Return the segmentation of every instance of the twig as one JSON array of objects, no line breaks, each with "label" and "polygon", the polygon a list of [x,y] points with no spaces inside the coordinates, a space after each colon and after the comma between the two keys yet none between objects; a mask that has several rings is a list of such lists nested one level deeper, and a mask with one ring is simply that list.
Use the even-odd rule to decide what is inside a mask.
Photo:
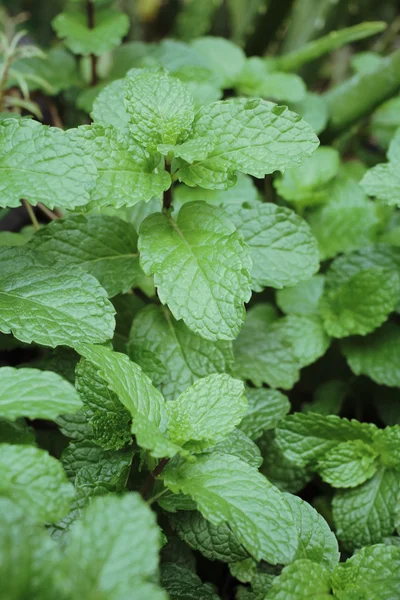
[{"label": "twig", "polygon": [[64,125],[60,116],[57,108],[55,104],[49,99],[48,100],[48,106],[53,125],[61,129],[64,129]]},{"label": "twig", "polygon": [[140,492],[142,497],[145,499],[152,488],[157,478],[162,472],[166,466],[169,461],[169,458],[164,458],[160,460],[160,461],[153,471],[149,474]]},{"label": "twig", "polygon": [[35,214],[32,206],[27,201],[27,200],[23,199],[22,201],[24,206],[28,213],[32,223],[35,230],[36,231],[38,230],[40,226]]},{"label": "twig", "polygon": [[57,212],[54,212],[49,209],[41,203],[37,203],[37,208],[41,210],[50,220],[56,220],[60,218],[60,216],[55,213]]},{"label": "twig", "polygon": [[[94,29],[95,25],[95,9],[94,5],[93,0],[87,0],[87,11],[88,29]],[[93,87],[98,84],[97,67],[97,59],[96,55],[92,53],[90,56],[91,66],[91,79],[90,86]]]}]

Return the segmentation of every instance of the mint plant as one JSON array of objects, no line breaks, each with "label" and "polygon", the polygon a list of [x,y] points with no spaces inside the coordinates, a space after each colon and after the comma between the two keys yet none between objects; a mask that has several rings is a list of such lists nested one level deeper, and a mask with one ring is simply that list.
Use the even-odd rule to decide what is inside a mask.
[{"label": "mint plant", "polygon": [[[295,4],[284,39],[279,15],[268,8],[268,54],[254,53],[265,2],[249,7],[243,2],[189,2],[177,11],[168,3],[126,5],[108,0],[72,0],[51,20],[56,43],[44,50],[34,44],[35,29],[18,30],[25,16],[4,19],[0,86],[0,509],[0,596],[8,600],[38,599],[131,600],[304,600],[317,597],[344,600],[395,600],[399,595],[400,414],[398,404],[400,341],[400,235],[398,191],[399,135],[395,113],[400,87],[397,29],[382,22],[362,22],[316,38],[300,24],[304,3]],[[231,35],[222,36],[221,17],[231,24]]]}]

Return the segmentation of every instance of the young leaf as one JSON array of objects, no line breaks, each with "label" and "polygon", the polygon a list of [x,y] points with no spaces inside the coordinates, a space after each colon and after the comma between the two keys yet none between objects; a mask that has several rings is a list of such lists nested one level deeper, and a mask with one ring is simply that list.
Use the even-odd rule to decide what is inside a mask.
[{"label": "young leaf", "polygon": [[98,172],[95,188],[91,191],[90,199],[92,208],[97,208],[110,205],[116,208],[135,205],[139,201],[148,201],[154,196],[158,196],[170,187],[170,175],[163,170],[158,169],[157,156],[150,158],[147,152],[134,141],[111,126],[104,127],[98,124],[93,124],[89,126],[81,126],[71,133],[76,147],[80,148],[95,161]]},{"label": "young leaf", "polygon": [[337,536],[345,549],[352,550],[357,549],[363,546],[381,542],[385,536],[392,535],[395,527],[395,513],[400,484],[397,471],[381,468],[373,477],[361,485],[353,489],[337,491],[334,497],[332,507]]},{"label": "young leaf", "polygon": [[391,468],[398,468],[400,461],[400,425],[394,425],[394,426],[381,429],[375,432],[373,444],[374,450],[379,453],[381,463],[386,467]]},{"label": "young leaf", "polygon": [[170,563],[161,567],[161,584],[168,594],[169,600],[178,600],[182,599],[193,600],[219,600],[219,596],[214,592],[213,587],[209,584],[203,584],[198,576],[190,570],[179,565]]},{"label": "young leaf", "polygon": [[135,363],[131,362],[127,356],[113,351],[104,347],[87,344],[81,344],[78,349],[79,353],[95,366],[100,377],[104,380],[111,391],[116,395],[132,416],[131,432],[135,434],[138,445],[148,450],[155,458],[172,457],[181,449],[166,437],[167,419],[165,400],[159,391],[153,387],[151,381]]},{"label": "young leaf", "polygon": [[181,321],[176,321],[166,308],[153,305],[149,305],[138,313],[134,320],[129,337],[128,347],[128,353],[131,359],[138,364],[159,388],[167,400],[173,400],[196,380],[214,373],[230,371],[233,363],[233,355],[231,343],[221,340],[214,342],[205,339],[195,334]]},{"label": "young leaf", "polygon": [[2,383],[0,394],[0,416],[13,421],[21,417],[27,417],[31,419],[47,419],[54,420],[59,414],[74,413],[83,405],[79,396],[71,384],[55,373],[48,371],[40,371],[40,369],[3,367],[0,370],[0,379]]},{"label": "young leaf", "polygon": [[141,225],[139,239],[139,248],[141,255],[141,264],[147,276],[153,274],[161,302],[167,304],[176,319],[183,319],[188,327],[203,337],[212,341],[234,339],[239,332],[245,313],[243,304],[251,298],[250,277],[251,261],[247,247],[233,225],[221,209],[202,203],[191,203],[183,206],[176,221],[163,214],[155,214],[148,217]]},{"label": "young leaf", "polygon": [[364,338],[356,337],[343,341],[341,346],[350,367],[353,372],[357,375],[363,374],[369,377],[377,383],[393,387],[400,387],[400,367],[398,359],[400,351],[400,327],[394,323],[387,323],[379,329],[368,336]]},{"label": "young leaf", "polygon": [[300,559],[284,568],[279,576],[272,581],[272,585],[264,600],[292,600],[309,599],[328,600],[332,597],[329,571],[323,566],[307,559]]},{"label": "young leaf", "polygon": [[[77,594],[87,596],[95,594],[99,597],[128,597],[135,588],[135,598],[142,600],[152,597],[158,600],[166,600],[166,595],[162,594],[154,582],[157,576],[158,554],[160,543],[160,532],[156,524],[155,516],[138,494],[131,493],[123,496],[103,497],[95,498],[86,509],[82,518],[75,523],[71,530],[66,551],[65,568],[68,575],[68,584],[73,596]],[[98,536],[101,529],[102,535]]]},{"label": "young leaf", "polygon": [[300,466],[304,466],[324,456],[327,452],[336,447],[342,442],[353,440],[360,440],[368,444],[372,443],[374,432],[378,429],[374,424],[362,423],[355,420],[342,419],[334,415],[325,416],[314,413],[296,413],[286,417],[280,422],[276,431],[276,437],[278,445],[288,459]]},{"label": "young leaf", "polygon": [[302,281],[292,287],[288,287],[277,291],[276,296],[276,301],[280,309],[286,314],[309,315],[319,315],[318,305],[323,292],[325,280],[323,275],[318,274],[314,276],[306,281]]},{"label": "young leaf", "polygon": [[196,381],[174,401],[168,402],[166,406],[169,419],[168,431],[172,441],[181,446],[187,443],[190,448],[201,449],[221,441],[235,426],[239,424],[248,407],[244,386],[242,382],[235,379],[226,374],[214,374]]},{"label": "young leaf", "polygon": [[0,249],[0,256],[2,267],[0,278],[0,330],[5,333],[13,333],[16,338],[28,343],[32,341],[53,347],[60,345],[74,346],[84,341],[104,342],[112,337],[115,324],[113,307],[107,298],[105,291],[94,277],[75,267],[66,267],[39,262],[36,255],[22,248]]},{"label": "young leaf", "polygon": [[129,115],[126,110],[125,103],[125,79],[117,79],[102,89],[94,101],[91,115],[94,122],[104,126],[111,126],[118,130],[127,133],[129,124]]},{"label": "young leaf", "polygon": [[150,151],[154,152],[159,144],[169,144],[173,145],[186,138],[190,130],[195,115],[193,99],[186,85],[176,79],[165,74],[148,72],[125,79],[125,103],[130,123],[129,127],[132,135],[139,144]]},{"label": "young leaf", "polygon": [[177,467],[168,466],[163,473],[164,484],[174,492],[182,491],[193,498],[204,517],[216,526],[224,522],[228,524],[239,541],[252,556],[259,560],[263,559],[273,564],[291,562],[297,549],[297,532],[293,522],[290,509],[280,492],[273,486],[256,470],[235,457],[226,455],[211,454],[198,459],[196,463],[183,463]]},{"label": "young leaf", "polygon": [[291,508],[295,524],[298,530],[299,538],[299,547],[296,555],[296,559],[308,559],[314,562],[322,565],[328,569],[332,569],[339,561],[340,554],[338,548],[338,543],[335,536],[322,516],[309,504],[297,496],[287,493],[284,495]]},{"label": "young leaf", "polygon": [[73,143],[73,130],[64,133],[61,129],[48,127],[30,119],[19,119],[9,118],[0,122],[0,137],[2,141],[0,153],[0,183],[1,197],[0,206],[18,207],[22,198],[34,205],[41,201],[50,208],[58,207],[71,209],[88,203],[90,191],[94,186],[97,174],[97,169],[92,159]]},{"label": "young leaf", "polygon": [[82,359],[78,365],[76,371],[76,387],[82,399],[86,416],[93,431],[93,440],[103,448],[116,450],[124,446],[131,441],[131,437],[130,414],[114,393],[109,390],[106,383],[98,374],[96,370],[89,361]]},{"label": "young leaf", "polygon": [[235,99],[213,103],[200,109],[195,118],[191,135],[188,142],[191,146],[190,156],[185,157],[191,164],[178,160],[178,179],[190,186],[198,186],[210,189],[225,189],[235,182],[234,172],[239,171],[260,178],[269,173],[298,165],[318,147],[318,140],[310,126],[297,115],[287,109],[259,99]]},{"label": "young leaf", "polygon": [[243,560],[248,558],[248,554],[238,541],[227,524],[223,522],[218,525],[214,525],[206,519],[198,511],[188,511],[184,512],[180,512],[170,517],[170,521],[173,528],[184,542],[192,549],[200,552],[209,560],[214,561],[216,560],[229,563]]},{"label": "young leaf", "polygon": [[139,255],[137,249],[137,236],[133,226],[118,218],[104,215],[77,215],[55,221],[44,228],[40,229],[30,241],[29,246],[35,250],[45,253],[47,259],[65,264],[75,264],[98,279],[99,283],[105,288],[109,297],[128,291],[143,274],[139,266]]},{"label": "young leaf", "polygon": [[56,16],[52,23],[52,25],[58,35],[73,53],[87,55],[93,54],[100,56],[108,52],[118,45],[129,29],[129,19],[127,15],[110,9],[106,9],[96,10],[95,19],[95,27],[89,28],[86,14],[78,10],[71,9]]},{"label": "young leaf", "polygon": [[318,461],[317,470],[322,479],[334,487],[341,488],[348,488],[356,487],[372,477],[378,469],[379,465],[378,460],[378,454],[374,451],[373,447],[360,440],[351,440],[342,443],[331,449]]},{"label": "young leaf", "polygon": [[0,444],[1,486],[2,495],[8,497],[18,506],[33,520],[38,523],[47,522],[55,522],[67,512],[71,501],[74,495],[74,489],[67,479],[60,462],[51,456],[45,451],[32,446]]},{"label": "young leaf", "polygon": [[248,401],[248,409],[239,425],[240,430],[252,439],[256,440],[261,436],[264,431],[275,429],[278,423],[290,410],[290,403],[287,397],[277,390],[272,390],[263,388],[257,389],[246,387],[246,394]]},{"label": "young leaf", "polygon": [[252,289],[259,292],[267,286],[278,288],[294,285],[300,281],[308,279],[319,269],[318,252],[317,245],[308,225],[304,220],[289,209],[269,203],[260,204],[249,206],[245,204],[241,208],[231,205],[226,206],[225,210],[250,248],[253,262],[252,277]]},{"label": "young leaf", "polygon": [[332,573],[332,586],[335,596],[340,600],[355,598],[374,600],[392,600],[398,593],[400,582],[400,548],[379,544],[363,548],[344,563],[337,566]]}]

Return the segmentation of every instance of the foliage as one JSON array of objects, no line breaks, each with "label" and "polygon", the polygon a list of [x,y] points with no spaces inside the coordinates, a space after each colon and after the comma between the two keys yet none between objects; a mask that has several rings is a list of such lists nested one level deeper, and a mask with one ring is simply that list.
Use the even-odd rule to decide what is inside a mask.
[{"label": "foliage", "polygon": [[[188,0],[184,2],[88,0],[70,0],[52,15],[51,45],[35,27],[43,3],[32,6],[32,27],[19,29],[28,16],[2,14],[0,80],[0,561],[1,599],[64,600],[305,600],[310,598],[348,600],[394,600],[400,597],[400,415],[397,392],[400,387],[400,150],[398,22],[370,21],[366,2],[358,23],[345,19],[331,1],[317,10],[331,20],[317,40],[313,26],[301,22],[311,3],[268,3],[263,0]],[[375,16],[390,20],[394,2],[385,0]]]}]

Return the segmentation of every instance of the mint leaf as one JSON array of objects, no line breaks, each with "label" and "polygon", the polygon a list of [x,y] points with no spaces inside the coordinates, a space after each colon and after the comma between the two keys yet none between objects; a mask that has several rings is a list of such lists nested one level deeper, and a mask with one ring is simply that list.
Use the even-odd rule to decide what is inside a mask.
[{"label": "mint leaf", "polygon": [[112,82],[102,89],[93,102],[93,106],[91,114],[94,122],[105,126],[111,126],[124,132],[128,132],[129,116],[126,110],[125,103],[125,79],[119,79]]},{"label": "mint leaf", "polygon": [[106,383],[108,387],[119,399],[132,416],[131,432],[135,435],[138,445],[150,451],[151,455],[158,458],[174,455],[181,449],[166,438],[167,416],[164,398],[158,390],[154,388],[149,378],[135,363],[131,362],[127,356],[110,350],[104,347],[87,344],[81,344],[78,349],[80,354],[95,366],[99,375]]},{"label": "mint leaf", "polygon": [[332,576],[332,585],[335,596],[340,600],[346,600],[356,596],[362,600],[390,600],[396,597],[400,583],[399,571],[400,563],[400,548],[379,544],[363,548],[343,564],[338,565],[334,570]]},{"label": "mint leaf", "polygon": [[247,409],[248,404],[243,383],[225,374],[214,374],[196,381],[175,400],[169,402],[166,406],[169,419],[168,431],[172,441],[181,446],[187,443],[190,448],[200,449],[221,441],[241,420]]},{"label": "mint leaf", "polygon": [[2,271],[0,277],[0,330],[4,333],[13,333],[17,339],[28,343],[32,341],[53,347],[60,345],[74,346],[82,341],[103,342],[112,337],[115,324],[113,307],[107,299],[105,291],[95,278],[75,267],[66,267],[39,262],[35,256],[22,248],[0,249]]},{"label": "mint leaf", "polygon": [[221,209],[202,203],[192,203],[183,206],[176,221],[163,214],[155,214],[148,217],[141,225],[139,239],[139,247],[142,267],[147,275],[154,274],[154,279],[161,302],[167,304],[176,319],[182,319],[191,330],[205,338],[213,341],[234,339],[237,335],[244,317],[244,302],[248,301],[251,295],[249,270],[251,269],[251,261],[247,247],[233,225]]},{"label": "mint leaf", "polygon": [[263,388],[257,389],[246,387],[246,396],[248,400],[248,407],[247,411],[238,427],[249,437],[254,440],[258,439],[264,431],[275,429],[278,423],[290,410],[290,404],[288,398],[283,394],[277,390],[271,390]]},{"label": "mint leaf", "polygon": [[304,600],[309,599],[328,600],[332,597],[329,571],[323,566],[315,563],[307,559],[300,559],[284,568],[280,575],[272,581],[272,585],[266,596],[266,600]]},{"label": "mint leaf", "polygon": [[228,40],[221,37],[201,37],[192,41],[191,46],[202,56],[206,59],[208,65],[216,75],[221,78],[222,87],[227,88],[234,87],[236,80],[245,64],[246,58],[244,52],[240,47]]},{"label": "mint leaf", "polygon": [[247,59],[243,69],[240,73],[236,86],[238,93],[242,95],[267,98],[273,100],[291,103],[300,101],[304,99],[306,92],[306,87],[303,81],[298,75],[272,71],[266,60],[254,56]]},{"label": "mint leaf", "polygon": [[104,449],[100,447],[92,440],[87,437],[85,440],[79,440],[70,442],[61,455],[61,462],[68,477],[76,485],[78,480],[83,481],[87,484],[103,484],[108,486],[108,492],[115,488],[118,492],[124,489],[131,464],[133,451],[129,448],[123,451],[118,452]]},{"label": "mint leaf", "polygon": [[181,321],[176,321],[166,308],[150,305],[139,312],[135,318],[129,335],[128,352],[131,359],[138,364],[159,388],[167,400],[173,400],[196,380],[214,373],[229,371],[232,367],[233,357],[231,343],[221,340],[214,342],[205,339],[195,334]]},{"label": "mint leaf", "polygon": [[319,314],[318,304],[323,292],[325,280],[323,275],[318,274],[305,281],[302,281],[292,287],[288,287],[277,291],[276,296],[276,301],[280,309],[286,314],[313,315]]},{"label": "mint leaf", "polygon": [[248,554],[237,540],[228,525],[224,522],[218,525],[214,525],[206,519],[198,511],[189,511],[185,512],[180,512],[170,517],[170,521],[174,530],[178,533],[179,537],[192,549],[200,552],[209,560],[214,561],[216,560],[229,563],[246,559]]},{"label": "mint leaf", "polygon": [[253,262],[252,277],[252,288],[256,291],[261,291],[267,286],[279,288],[294,285],[304,279],[309,279],[319,268],[317,245],[308,225],[304,220],[289,209],[269,203],[259,204],[250,206],[244,204],[239,210],[237,206],[229,205],[224,208],[250,248]]},{"label": "mint leaf", "polygon": [[167,591],[169,600],[219,600],[219,596],[214,592],[213,587],[209,584],[203,584],[198,576],[190,570],[176,564],[167,564],[161,567],[161,583],[163,588]]},{"label": "mint leaf", "polygon": [[43,371],[38,369],[24,368],[17,369],[10,367],[1,367],[0,372],[0,379],[2,383],[0,394],[0,416],[12,420],[22,417],[27,417],[31,419],[54,419],[60,414],[76,412],[82,405],[77,393],[71,384],[55,373]]},{"label": "mint leaf", "polygon": [[[235,183],[234,172],[239,171],[260,178],[269,173],[298,165],[316,149],[318,141],[310,126],[297,115],[287,109],[259,99],[236,99],[214,103],[200,109],[195,118],[189,142],[191,146],[190,165],[178,160],[178,179],[190,186],[198,185],[210,189],[224,189]],[[192,146],[194,142],[198,147],[198,152]]]},{"label": "mint leaf", "polygon": [[84,407],[84,412],[93,431],[93,440],[102,447],[106,449],[119,449],[131,441],[130,415],[118,398],[107,386],[106,382],[99,376],[96,370],[89,361],[82,359],[78,365],[76,371],[76,387],[81,397]]},{"label": "mint leaf", "polygon": [[86,14],[78,10],[71,9],[56,16],[52,21],[52,25],[58,35],[73,53],[86,55],[93,54],[100,56],[108,52],[118,45],[129,29],[129,19],[127,15],[110,9],[106,9],[96,10],[95,19],[95,27],[89,28]]},{"label": "mint leaf", "polygon": [[193,99],[186,85],[176,79],[161,73],[151,73],[147,72],[133,77],[128,77],[125,81],[125,88],[126,110],[129,116],[130,132],[137,142],[151,151],[155,150],[159,144],[175,144],[188,136],[195,114]]},{"label": "mint leaf", "polygon": [[291,508],[295,524],[298,530],[299,538],[299,547],[296,556],[296,560],[301,559],[308,559],[314,562],[322,565],[328,569],[332,569],[339,561],[340,553],[339,555],[338,544],[335,536],[322,516],[309,504],[298,497],[291,494],[285,494],[285,498]]},{"label": "mint leaf", "polygon": [[400,386],[400,370],[398,360],[400,348],[400,327],[393,323],[383,325],[383,326],[365,338],[359,338],[355,337],[348,340],[343,341],[342,348],[350,367],[355,374],[362,374],[367,376],[377,383],[389,386],[396,387]]},{"label": "mint leaf", "polygon": [[314,154],[303,162],[300,167],[292,168],[285,172],[281,177],[274,180],[274,185],[277,191],[283,198],[300,206],[310,206],[321,203],[327,199],[330,191],[330,184],[339,171],[339,154],[335,149],[328,147],[321,147],[316,150]]},{"label": "mint leaf", "polygon": [[375,432],[373,444],[374,449],[379,453],[381,462],[384,466],[397,468],[400,462],[400,425],[394,425],[394,426],[381,429]]},{"label": "mint leaf", "polygon": [[[154,515],[137,493],[131,493],[123,496],[105,497],[94,498],[85,511],[82,518],[74,524],[69,535],[65,561],[65,568],[68,579],[68,587],[73,595],[82,594],[86,596],[95,594],[99,597],[128,597],[133,588],[138,600],[143,600],[152,597],[148,592],[154,591],[154,598],[166,599],[154,582],[157,576],[158,556],[160,537]],[[103,533],[101,537],[98,533],[100,528]]]},{"label": "mint leaf", "polygon": [[98,279],[99,283],[105,288],[109,297],[128,291],[140,278],[143,274],[139,266],[139,255],[137,249],[137,236],[133,226],[117,218],[104,215],[78,215],[55,221],[38,231],[30,241],[29,246],[35,250],[45,253],[47,259],[64,264],[75,264]]},{"label": "mint leaf", "polygon": [[104,127],[98,124],[93,124],[89,126],[81,126],[71,134],[75,143],[75,147],[79,147],[94,160],[98,171],[98,176],[95,186],[90,195],[91,207],[97,209],[101,207],[111,205],[116,208],[135,205],[139,201],[148,201],[154,196],[158,196],[170,187],[170,175],[159,168],[157,156],[150,158],[147,152],[133,140],[111,126]]},{"label": "mint leaf", "polygon": [[356,487],[372,477],[378,469],[378,455],[371,446],[360,440],[353,440],[341,443],[337,446],[331,449],[318,461],[317,470],[322,479],[334,487],[341,488]]},{"label": "mint leaf", "polygon": [[257,469],[260,467],[263,461],[259,448],[242,430],[235,428],[222,440],[215,445],[204,450],[204,452],[211,453],[225,454],[235,456],[242,461]]},{"label": "mint leaf", "polygon": [[191,496],[195,501],[200,511],[206,519],[217,526],[223,522],[227,523],[239,541],[251,555],[259,560],[264,559],[273,564],[291,562],[297,549],[297,533],[287,504],[278,490],[267,481],[256,469],[252,468],[233,456],[213,454],[199,458],[196,463],[184,463],[177,468],[167,467],[162,476],[166,486],[176,493],[180,491]]},{"label": "mint leaf", "polygon": [[67,480],[60,462],[53,458],[45,451],[32,446],[0,444],[1,495],[8,498],[19,507],[35,522],[55,522],[67,512],[74,493],[73,487]]},{"label": "mint leaf", "polygon": [[293,354],[300,368],[307,366],[315,362],[319,358],[324,355],[330,344],[330,339],[324,330],[322,321],[318,316],[300,315],[289,315],[275,322],[275,330],[281,334],[290,343]]},{"label": "mint leaf", "polygon": [[291,389],[299,377],[299,366],[291,344],[284,332],[280,330],[279,323],[275,322],[270,323],[270,316],[268,312],[263,312],[263,305],[258,305],[248,311],[246,320],[238,337],[234,344],[234,350],[236,361],[235,373],[245,380],[249,380],[257,387],[261,387],[264,382],[274,388]]},{"label": "mint leaf", "polygon": [[378,429],[375,425],[352,420],[342,419],[334,415],[325,416],[315,413],[296,413],[286,417],[280,422],[276,431],[276,437],[278,445],[288,459],[300,466],[304,466],[324,456],[327,452],[336,447],[342,442],[354,440],[360,440],[368,444],[372,442],[374,433]]},{"label": "mint leaf", "polygon": [[391,206],[399,206],[398,196],[400,188],[400,182],[398,172],[398,167],[400,160],[400,154],[398,149],[399,143],[399,135],[397,132],[390,143],[388,154],[388,163],[377,165],[366,172],[361,182],[361,185],[366,193],[371,196],[375,196],[382,200],[386,201]]},{"label": "mint leaf", "polygon": [[50,208],[56,206],[71,209],[88,203],[90,191],[94,186],[97,173],[96,166],[90,157],[85,155],[73,142],[74,130],[64,132],[58,128],[48,127],[30,119],[18,119],[10,118],[0,122],[0,135],[2,142],[0,157],[0,183],[1,197],[0,206],[18,207],[22,198],[34,205],[41,201]]},{"label": "mint leaf", "polygon": [[395,527],[395,513],[398,494],[400,489],[398,475],[394,470],[380,468],[373,477],[360,486],[353,489],[337,491],[333,500],[333,515],[337,536],[345,549],[354,550],[366,545],[377,543],[382,541],[384,537],[392,535]]},{"label": "mint leaf", "polygon": [[389,271],[379,267],[363,269],[349,277],[345,269],[342,273],[339,268],[335,270],[330,270],[327,275],[325,288],[320,303],[320,310],[327,332],[334,337],[344,337],[355,334],[366,335],[381,325],[395,308],[399,297],[400,281],[397,271]]},{"label": "mint leaf", "polygon": [[307,92],[304,99],[291,105],[292,109],[303,117],[305,121],[309,123],[313,128],[316,134],[321,133],[325,128],[327,124],[329,115],[328,114],[328,108],[323,96],[315,93]]}]

